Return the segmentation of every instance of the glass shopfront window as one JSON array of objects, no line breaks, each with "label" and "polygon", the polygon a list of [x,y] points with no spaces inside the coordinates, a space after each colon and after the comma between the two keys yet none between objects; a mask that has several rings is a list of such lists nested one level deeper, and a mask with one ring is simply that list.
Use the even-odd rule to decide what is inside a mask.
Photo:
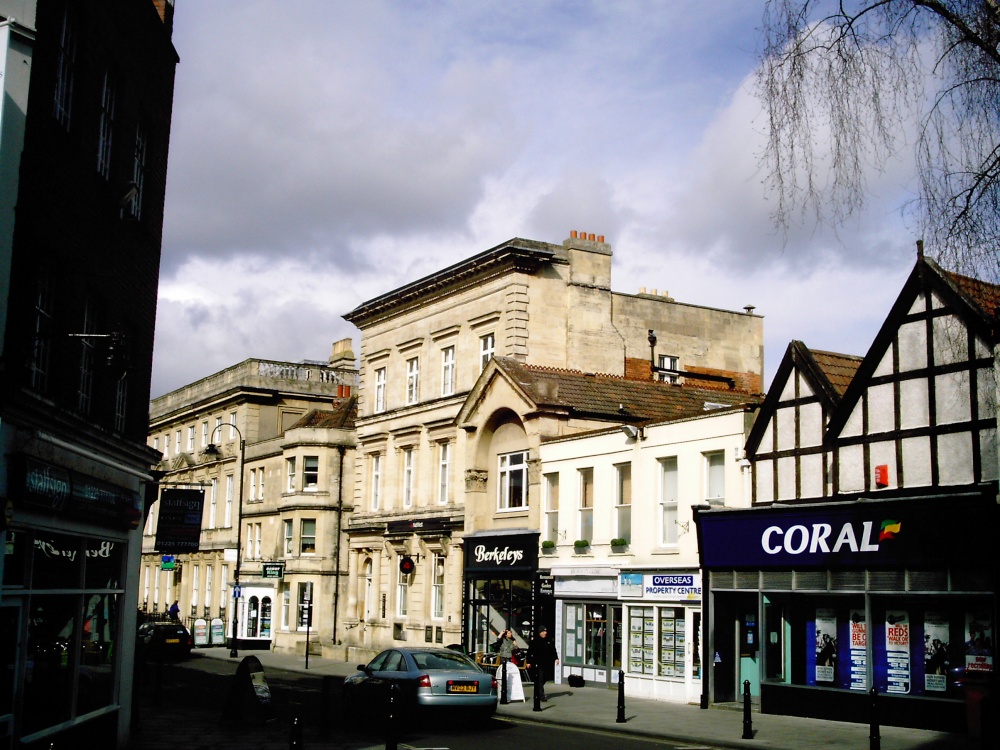
[{"label": "glass shopfront window", "polygon": [[26,659],[23,677],[23,702],[21,716],[21,734],[28,735],[114,704],[117,685],[114,661],[121,624],[121,603],[123,591],[123,566],[125,545],[119,541],[38,531],[10,530],[8,534],[3,596],[8,602],[23,601]]},{"label": "glass shopfront window", "polygon": [[565,609],[565,640],[564,647],[566,663],[603,668],[609,667],[621,669],[621,606],[602,603],[567,603]]},{"label": "glass shopfront window", "polygon": [[[829,596],[765,594],[763,627],[764,679],[773,683],[823,687],[862,692],[874,687],[883,694],[961,699],[963,676],[977,672],[988,674],[994,669],[994,624],[989,599],[981,597],[870,596],[868,621],[865,596]],[[874,685],[869,684],[869,672],[874,676]]]},{"label": "glass shopfront window", "polygon": [[[686,609],[682,607],[658,606],[629,606],[628,611],[628,646],[629,652],[628,669],[629,673],[681,679],[685,678],[685,661],[690,650],[687,637]],[[695,677],[700,677],[700,660],[696,665]],[[692,644],[691,649],[698,645]]]}]

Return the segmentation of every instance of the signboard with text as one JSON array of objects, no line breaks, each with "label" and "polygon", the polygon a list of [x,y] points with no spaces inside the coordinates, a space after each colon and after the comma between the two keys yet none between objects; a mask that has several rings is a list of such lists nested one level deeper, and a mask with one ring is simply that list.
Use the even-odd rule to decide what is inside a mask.
[{"label": "signboard with text", "polygon": [[178,554],[198,551],[199,547],[204,499],[204,490],[166,489],[162,490],[159,505],[158,523],[154,548],[158,552],[166,554]]}]

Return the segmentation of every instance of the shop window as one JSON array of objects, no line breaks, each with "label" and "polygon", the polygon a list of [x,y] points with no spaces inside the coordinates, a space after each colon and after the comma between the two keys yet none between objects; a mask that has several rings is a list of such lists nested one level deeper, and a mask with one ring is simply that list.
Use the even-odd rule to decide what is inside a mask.
[{"label": "shop window", "polygon": [[660,676],[669,677],[683,677],[685,673],[686,637],[685,612],[683,608],[660,607],[658,611],[659,619],[659,638],[657,650],[657,672]]},{"label": "shop window", "polygon": [[4,584],[21,579],[29,604],[24,641],[30,667],[22,676],[21,724],[24,735],[39,731],[81,715],[112,705],[117,677],[115,666],[121,620],[123,546],[118,542],[53,533],[8,532]]},{"label": "shop window", "polygon": [[609,619],[606,604],[567,604],[565,612],[565,661],[569,664],[597,667],[608,667]]},{"label": "shop window", "polygon": [[244,632],[247,637],[253,638],[258,636],[260,610],[260,599],[256,596],[251,596],[248,602],[247,615]]},{"label": "shop window", "polygon": [[628,612],[629,629],[628,633],[629,673],[655,675],[654,667],[654,657],[656,649],[654,607],[629,607]]},{"label": "shop window", "polygon": [[265,638],[271,638],[272,601],[270,597],[264,596],[261,601],[260,620],[260,637]]}]

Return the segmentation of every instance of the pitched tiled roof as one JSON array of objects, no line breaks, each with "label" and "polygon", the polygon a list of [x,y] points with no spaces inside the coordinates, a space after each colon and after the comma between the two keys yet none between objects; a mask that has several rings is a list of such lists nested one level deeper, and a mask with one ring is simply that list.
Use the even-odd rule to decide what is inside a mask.
[{"label": "pitched tiled roof", "polygon": [[810,353],[819,369],[839,396],[843,396],[855,375],[863,360],[863,357],[809,349]]},{"label": "pitched tiled roof", "polygon": [[1000,307],[1000,286],[981,281],[977,279],[957,274],[941,269],[941,275],[953,285],[973,306],[978,308],[983,316],[988,320],[997,318]]},{"label": "pitched tiled roof", "polygon": [[323,410],[315,409],[308,412],[288,429],[305,428],[344,429],[354,429],[357,412],[357,400],[355,397],[333,399],[333,410]]},{"label": "pitched tiled roof", "polygon": [[510,358],[495,357],[496,365],[515,382],[538,407],[564,409],[572,416],[607,421],[647,422],[664,421],[704,414],[707,404],[712,408],[722,405],[727,407],[761,402],[761,395],[731,390],[708,389],[648,380],[639,380],[603,374],[595,374],[529,365]]}]

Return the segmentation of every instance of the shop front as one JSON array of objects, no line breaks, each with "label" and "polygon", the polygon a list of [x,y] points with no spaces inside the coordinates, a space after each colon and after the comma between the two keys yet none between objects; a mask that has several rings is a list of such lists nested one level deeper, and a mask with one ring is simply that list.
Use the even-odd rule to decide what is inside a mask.
[{"label": "shop front", "polygon": [[470,534],[464,538],[465,579],[463,615],[463,646],[469,654],[482,654],[490,652],[500,633],[509,627],[519,648],[526,649],[536,626],[553,614],[553,600],[540,583],[538,571],[538,532],[513,531]]},{"label": "shop front", "polygon": [[618,568],[604,567],[553,566],[552,572],[556,603],[556,620],[557,648],[561,658],[556,677],[556,682],[565,682],[570,675],[579,675],[588,685],[605,686],[617,685],[623,657],[623,611],[618,595]]},{"label": "shop front", "polygon": [[638,697],[688,703],[700,702],[702,674],[701,649],[701,614],[702,578],[698,570],[621,571],[618,597],[623,605],[627,654],[626,663],[626,694]]},{"label": "shop front", "polygon": [[74,469],[22,455],[11,457],[7,479],[11,518],[5,534],[0,624],[4,639],[0,712],[0,735],[7,746],[113,746],[127,728],[131,697],[135,641],[137,578],[129,575],[129,560],[139,554],[140,497],[136,488],[118,485],[88,474],[82,462]]},{"label": "shop front", "polygon": [[697,514],[704,571],[709,578],[706,612],[710,632],[703,659],[712,665],[702,704],[736,701],[749,680],[763,712],[852,721],[866,714],[871,688],[880,695],[881,723],[948,731],[965,731],[972,685],[993,676],[996,611],[996,559],[993,551],[998,525],[997,503],[986,492],[944,497],[852,501],[727,511],[705,511]]},{"label": "shop front", "polygon": [[[275,583],[245,579],[241,586],[241,596],[236,603],[239,609],[238,634],[238,648],[249,650],[270,650],[273,634],[273,619],[277,597]],[[300,616],[304,618],[308,609],[299,608]],[[305,621],[299,623],[300,628],[305,629]]]}]

